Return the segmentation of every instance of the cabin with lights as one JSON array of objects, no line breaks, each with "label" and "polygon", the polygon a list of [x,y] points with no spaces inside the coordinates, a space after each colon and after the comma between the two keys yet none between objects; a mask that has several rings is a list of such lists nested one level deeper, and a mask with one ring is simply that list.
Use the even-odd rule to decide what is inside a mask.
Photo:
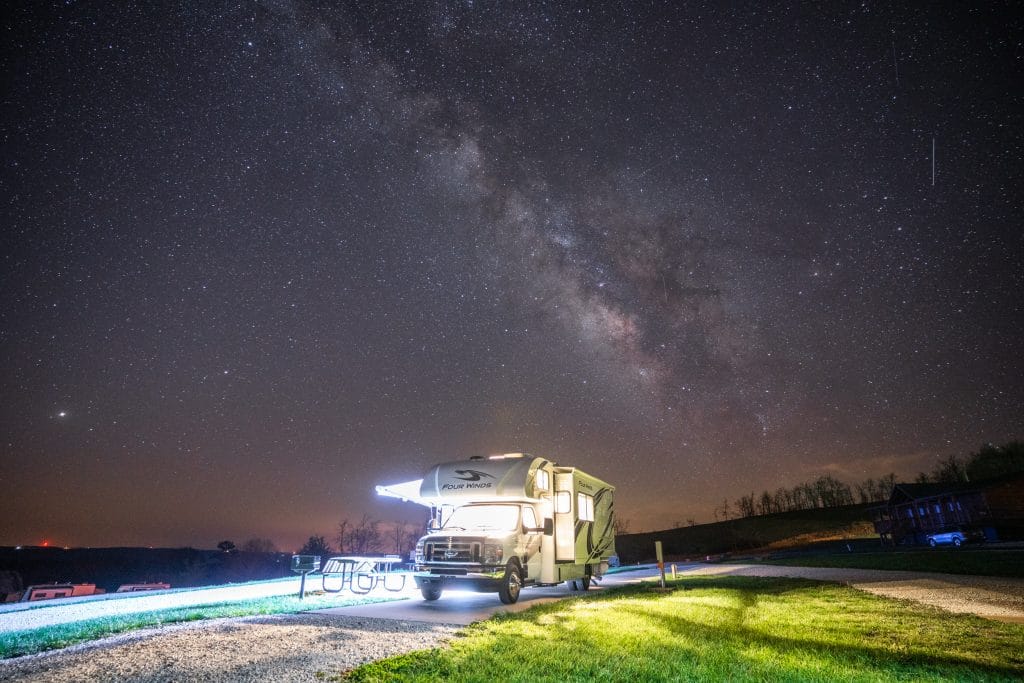
[{"label": "cabin with lights", "polygon": [[977,483],[900,483],[895,486],[888,502],[873,510],[875,529],[884,543],[896,545],[926,544],[929,534],[960,530],[980,540],[1017,539],[1024,538],[1024,472]]}]

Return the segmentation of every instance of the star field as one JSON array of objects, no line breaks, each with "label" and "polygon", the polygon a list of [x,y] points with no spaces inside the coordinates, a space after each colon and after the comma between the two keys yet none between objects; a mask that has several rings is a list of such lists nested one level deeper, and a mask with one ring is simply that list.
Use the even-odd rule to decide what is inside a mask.
[{"label": "star field", "polygon": [[416,519],[416,509],[375,499],[373,484],[414,479],[433,463],[453,457],[522,450],[579,466],[617,485],[617,505],[635,530],[664,528],[687,516],[706,522],[720,500],[830,474],[850,482],[891,472],[908,478],[943,457],[1022,437],[1022,167],[1021,24],[1007,3],[896,8],[888,4],[546,3],[308,3],[282,2],[149,4],[19,3],[3,19],[2,211],[0,544],[197,545],[262,536],[288,549],[313,533],[331,535],[340,518]]}]

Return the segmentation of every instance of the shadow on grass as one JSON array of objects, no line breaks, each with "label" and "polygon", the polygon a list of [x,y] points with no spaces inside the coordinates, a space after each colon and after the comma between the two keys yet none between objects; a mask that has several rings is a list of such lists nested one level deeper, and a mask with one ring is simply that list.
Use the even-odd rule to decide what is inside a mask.
[{"label": "shadow on grass", "polygon": [[[682,591],[711,591],[737,601],[736,607],[719,607],[730,612],[727,626],[709,625],[698,617],[674,616],[628,604],[616,608],[624,613],[655,620],[670,633],[690,641],[721,643],[725,646],[742,648],[759,647],[796,654],[805,653],[822,661],[832,660],[843,666],[855,669],[867,665],[881,668],[896,667],[944,677],[975,677],[979,674],[1017,679],[1024,675],[1024,653],[1004,665],[994,664],[951,654],[937,654],[919,651],[928,648],[942,648],[942,643],[908,642],[905,651],[893,651],[891,643],[903,634],[893,633],[887,643],[859,646],[831,641],[821,637],[796,637],[767,633],[763,629],[747,626],[747,622],[758,617],[758,609],[766,598],[819,589],[830,584],[804,579],[770,579],[728,576],[716,578],[689,578],[675,582],[673,587]],[[604,594],[629,599],[649,597],[657,601],[662,595],[643,587],[628,586]],[[999,625],[978,619],[977,630],[1002,630]],[[940,619],[973,620],[978,618],[962,615],[940,615]],[[871,602],[885,600],[869,596],[857,596],[857,600]],[[581,644],[585,647],[599,647],[601,643],[595,641]],[[912,608],[907,615],[912,621],[915,616]],[[876,633],[877,637],[884,638],[885,633]]]}]

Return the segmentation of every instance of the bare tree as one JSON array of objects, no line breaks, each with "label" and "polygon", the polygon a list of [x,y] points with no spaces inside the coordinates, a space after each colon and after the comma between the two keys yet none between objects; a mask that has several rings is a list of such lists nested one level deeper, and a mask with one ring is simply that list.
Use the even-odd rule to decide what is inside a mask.
[{"label": "bare tree", "polygon": [[615,535],[621,535],[628,534],[630,529],[630,520],[617,515],[614,516],[613,527]]},{"label": "bare tree", "polygon": [[344,555],[347,544],[349,529],[351,524],[347,517],[339,521],[336,539],[338,546],[338,552]]},{"label": "bare tree", "polygon": [[403,520],[395,524],[391,532],[391,539],[394,545],[395,552],[404,558],[415,545],[421,535],[421,529],[415,525],[411,524]]},{"label": "bare tree", "polygon": [[860,503],[867,503],[875,500],[875,482],[873,478],[868,478],[868,479],[854,485],[854,487],[857,493],[857,497]]},{"label": "bare tree", "polygon": [[889,501],[896,484],[896,476],[893,472],[889,474],[879,478],[878,485],[877,496],[875,500],[880,501]]},{"label": "bare tree", "polygon": [[808,509],[820,507],[820,499],[818,492],[813,483],[805,483],[797,487],[802,492],[803,500],[803,506],[796,508],[799,509]]},{"label": "bare tree", "polygon": [[372,519],[364,513],[359,522],[348,529],[345,538],[346,553],[363,554],[379,551],[381,544],[381,535],[378,521]]},{"label": "bare tree", "polygon": [[809,495],[813,495],[815,506],[820,507],[836,507],[852,503],[853,498],[849,486],[830,475],[823,475],[807,485]]},{"label": "bare tree", "polygon": [[780,487],[776,491],[773,498],[774,502],[775,512],[781,512],[792,510],[792,504],[793,496],[790,490]]},{"label": "bare tree", "polygon": [[756,514],[755,505],[755,495],[752,491],[750,494],[741,496],[740,498],[735,501],[738,517],[752,517]]}]

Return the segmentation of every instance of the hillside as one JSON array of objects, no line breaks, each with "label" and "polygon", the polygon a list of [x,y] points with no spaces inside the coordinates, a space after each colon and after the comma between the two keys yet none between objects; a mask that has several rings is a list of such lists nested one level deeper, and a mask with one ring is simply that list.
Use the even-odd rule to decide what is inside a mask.
[{"label": "hillside", "polygon": [[874,533],[869,510],[878,505],[874,503],[829,508],[819,508],[736,519],[713,523],[651,532],[619,535],[616,539],[617,552],[625,564],[651,560],[654,556],[654,542],[661,540],[666,560],[702,559],[706,556],[762,548],[780,549],[824,541],[846,541],[852,539],[878,542],[878,536]]},{"label": "hillside", "polygon": [[282,577],[290,574],[290,555],[278,553],[223,552],[218,550],[123,548],[0,547],[0,573],[8,578],[0,588],[0,593],[16,592],[29,585],[58,582],[93,583],[107,591],[114,591],[121,584],[159,581],[169,583],[174,587],[190,587]]}]

